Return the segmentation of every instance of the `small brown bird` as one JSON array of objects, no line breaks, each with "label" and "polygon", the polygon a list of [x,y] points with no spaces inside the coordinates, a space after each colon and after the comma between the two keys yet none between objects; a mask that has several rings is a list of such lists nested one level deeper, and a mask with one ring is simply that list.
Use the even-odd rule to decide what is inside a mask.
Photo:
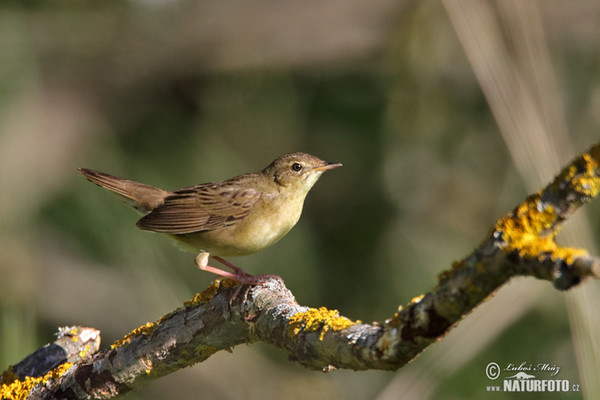
[{"label": "small brown bird", "polygon": [[[123,201],[146,215],[137,222],[138,227],[145,230],[167,234],[188,249],[199,253],[194,262],[200,269],[247,284],[256,284],[264,281],[266,276],[253,276],[225,260],[220,256],[239,256],[253,254],[273,244],[283,237],[299,220],[306,195],[324,171],[341,166],[340,163],[325,162],[314,156],[304,153],[290,153],[279,157],[260,172],[243,174],[221,182],[204,183],[170,192],[148,185],[83,168],[79,169],[90,181],[116,194]],[[232,273],[208,265],[209,256],[234,270]]]}]

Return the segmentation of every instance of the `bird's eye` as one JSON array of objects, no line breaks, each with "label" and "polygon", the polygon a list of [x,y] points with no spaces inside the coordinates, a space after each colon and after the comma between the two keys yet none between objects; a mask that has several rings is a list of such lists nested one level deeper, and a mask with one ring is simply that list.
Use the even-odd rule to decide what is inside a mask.
[{"label": "bird's eye", "polygon": [[299,163],[296,162],[292,164],[291,169],[296,172],[298,172],[302,170],[303,166]]}]

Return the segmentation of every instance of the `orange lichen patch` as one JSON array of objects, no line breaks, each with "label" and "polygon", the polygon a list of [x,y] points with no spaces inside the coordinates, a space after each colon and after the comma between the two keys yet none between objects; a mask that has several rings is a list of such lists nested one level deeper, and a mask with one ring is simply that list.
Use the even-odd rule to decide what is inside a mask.
[{"label": "orange lichen patch", "polygon": [[576,259],[588,255],[588,253],[585,249],[566,247],[558,247],[558,245],[551,255],[552,260],[563,260],[569,265],[573,264]]},{"label": "orange lichen patch", "polygon": [[496,225],[496,230],[502,233],[502,237],[506,244],[505,252],[510,252],[517,250],[520,256],[536,256],[542,253],[552,252],[557,246],[554,241],[554,237],[558,231],[551,231],[553,223],[555,223],[557,217],[552,206],[545,207],[541,203],[539,193],[527,198],[524,203],[519,206],[511,213],[499,220]]},{"label": "orange lichen patch", "polygon": [[157,327],[157,323],[151,322],[137,328],[123,337],[123,339],[115,341],[111,346],[111,349],[125,345],[128,345],[135,336],[141,335],[150,336]]},{"label": "orange lichen patch", "polygon": [[[534,195],[530,196],[511,213],[503,218],[496,224],[496,228],[502,232],[504,237],[507,242],[515,243],[521,243],[535,240],[548,231],[557,220],[557,215],[552,206],[543,204],[540,199],[540,194],[539,192]],[[557,233],[551,231],[554,236]]]},{"label": "orange lichen patch", "polygon": [[[399,318],[400,314],[403,310],[403,306],[401,305],[399,305],[396,312],[394,314],[394,318]],[[386,323],[388,323],[392,320],[387,318]]]},{"label": "orange lichen patch", "polygon": [[323,340],[324,336],[329,330],[336,331],[342,330],[357,323],[345,317],[339,315],[338,310],[329,310],[324,307],[320,307],[319,309],[311,308],[306,311],[294,314],[290,319],[288,331],[289,330],[290,335],[297,336],[301,331],[308,332],[320,332],[319,340]]},{"label": "orange lichen patch", "polygon": [[421,295],[415,297],[411,299],[411,303],[418,303],[425,297],[422,293]]},{"label": "orange lichen patch", "polygon": [[540,192],[529,197],[510,214],[498,221],[496,225],[496,231],[500,232],[506,244],[505,252],[517,251],[520,257],[535,257],[539,258],[550,256],[553,260],[562,259],[571,264],[577,257],[587,254],[584,250],[571,248],[560,248],[554,240],[559,230],[553,228],[557,218],[554,208],[550,205],[545,205],[540,198]]},{"label": "orange lichen patch", "polygon": [[567,184],[574,190],[580,194],[590,198],[595,197],[600,191],[600,178],[596,174],[598,167],[598,161],[592,153],[595,149],[591,149],[590,153],[585,153],[573,164],[564,170],[554,183]]},{"label": "orange lichen patch", "polygon": [[2,399],[11,400],[24,399],[28,397],[32,389],[39,384],[45,384],[52,380],[60,378],[73,364],[71,363],[63,363],[43,376],[41,377],[27,377],[23,380],[15,380],[9,384],[2,384],[0,387],[0,398]]},{"label": "orange lichen patch", "polygon": [[577,175],[573,178],[572,185],[578,192],[590,197],[595,197],[600,191],[600,178],[595,174],[598,167],[598,162],[589,154],[586,153],[581,156],[584,162],[585,172]]}]

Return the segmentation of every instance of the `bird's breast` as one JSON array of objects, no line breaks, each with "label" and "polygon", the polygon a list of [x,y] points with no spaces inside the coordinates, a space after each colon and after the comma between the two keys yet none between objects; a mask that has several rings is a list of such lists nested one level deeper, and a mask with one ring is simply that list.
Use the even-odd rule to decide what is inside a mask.
[{"label": "bird's breast", "polygon": [[299,219],[302,211],[303,202],[293,198],[282,199],[269,195],[265,195],[261,202],[259,212],[253,212],[236,226],[236,230],[241,233],[240,237],[247,239],[241,241],[247,248],[254,248],[258,251],[275,243],[291,230]]},{"label": "bird's breast", "polygon": [[191,247],[196,250],[202,250],[207,251],[213,255],[224,256],[241,256],[255,253],[275,243],[291,230],[301,216],[304,198],[284,198],[274,195],[266,194],[260,199],[248,216],[232,225],[209,231],[199,232],[182,235],[173,235],[174,239],[185,244],[184,249]]}]

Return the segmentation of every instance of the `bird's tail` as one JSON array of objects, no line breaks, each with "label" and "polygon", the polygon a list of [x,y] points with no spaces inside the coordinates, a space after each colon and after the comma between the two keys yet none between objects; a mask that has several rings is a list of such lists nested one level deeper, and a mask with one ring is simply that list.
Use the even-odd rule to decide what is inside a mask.
[{"label": "bird's tail", "polygon": [[164,190],[152,186],[129,180],[114,176],[101,172],[83,168],[77,169],[91,182],[106,189],[115,194],[123,201],[127,204],[133,207],[142,213],[147,213],[162,205],[164,200],[170,193]]}]

